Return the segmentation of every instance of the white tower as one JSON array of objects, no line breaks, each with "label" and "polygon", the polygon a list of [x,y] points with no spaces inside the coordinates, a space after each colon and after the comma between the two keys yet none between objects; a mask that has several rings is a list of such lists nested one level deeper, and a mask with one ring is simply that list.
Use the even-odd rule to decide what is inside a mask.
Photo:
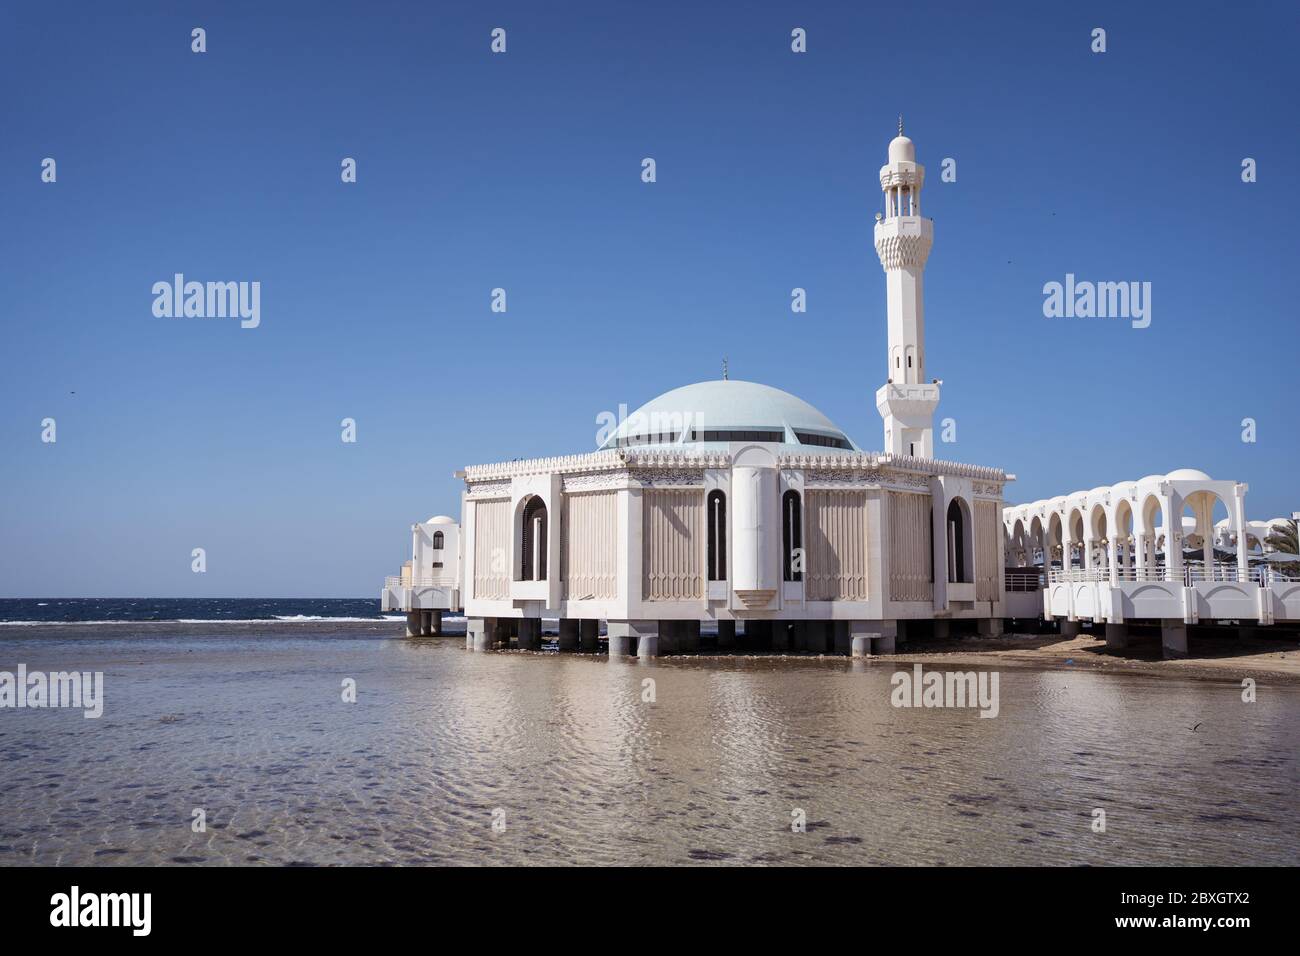
[{"label": "white tower", "polygon": [[901,116],[898,136],[889,143],[888,163],[880,169],[880,182],[884,197],[884,211],[875,225],[875,247],[887,278],[888,380],[876,393],[876,405],[884,421],[884,451],[894,454],[933,458],[933,415],[939,401],[939,383],[926,380],[924,332],[923,273],[933,239],[933,221],[920,216],[920,198],[924,177],[924,167],[915,162],[915,146],[904,134]]}]

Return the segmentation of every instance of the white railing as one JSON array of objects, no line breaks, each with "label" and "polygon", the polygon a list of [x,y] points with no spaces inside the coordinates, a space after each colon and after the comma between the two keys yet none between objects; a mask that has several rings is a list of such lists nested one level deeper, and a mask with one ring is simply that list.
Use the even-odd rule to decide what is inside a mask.
[{"label": "white railing", "polygon": [[390,589],[428,587],[455,587],[455,576],[450,574],[416,575],[405,581],[402,576],[389,576],[385,578],[385,587]]},{"label": "white railing", "polygon": [[1043,576],[1038,570],[1030,569],[1007,569],[1004,573],[1004,589],[1009,592],[1029,592],[1040,590],[1043,586]]},{"label": "white railing", "polygon": [[[1244,572],[1234,563],[1216,563],[1209,568],[1198,562],[1188,564],[1177,574],[1171,576],[1167,568],[1117,568],[1113,579],[1120,582],[1167,582],[1176,580],[1189,587],[1196,583],[1230,582],[1245,583],[1251,582],[1264,586],[1274,582],[1287,582],[1293,579],[1268,566],[1258,566]],[[1109,582],[1113,577],[1109,568],[1090,568],[1052,569],[1050,576],[1051,583]]]}]

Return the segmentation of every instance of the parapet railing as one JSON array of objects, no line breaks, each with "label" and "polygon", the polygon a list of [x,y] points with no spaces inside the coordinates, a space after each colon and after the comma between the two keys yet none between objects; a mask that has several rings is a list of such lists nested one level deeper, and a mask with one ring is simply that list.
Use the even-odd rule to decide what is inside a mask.
[{"label": "parapet railing", "polygon": [[1004,574],[1004,589],[1009,592],[1030,592],[1042,589],[1044,583],[1042,573],[1036,570],[1007,570]]},{"label": "parapet railing", "polygon": [[443,587],[450,587],[455,586],[455,578],[450,575],[416,575],[404,580],[402,576],[386,576],[385,581],[385,588]]},{"label": "parapet railing", "polygon": [[[1146,568],[1115,568],[1113,579],[1122,582],[1160,582],[1181,581],[1184,586],[1207,582],[1222,582],[1255,583],[1265,587],[1274,582],[1288,582],[1296,579],[1281,573],[1269,566],[1259,566],[1243,572],[1236,564],[1218,563],[1208,568],[1199,563],[1193,563],[1172,574],[1166,567]],[[1051,583],[1104,582],[1112,581],[1112,573],[1109,568],[1090,568],[1052,569],[1050,576]]]}]

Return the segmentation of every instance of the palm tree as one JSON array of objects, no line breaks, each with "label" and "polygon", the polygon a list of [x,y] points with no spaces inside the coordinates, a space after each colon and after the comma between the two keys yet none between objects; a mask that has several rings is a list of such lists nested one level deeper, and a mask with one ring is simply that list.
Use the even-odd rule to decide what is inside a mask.
[{"label": "palm tree", "polygon": [[[1280,552],[1291,554],[1296,554],[1300,553],[1297,546],[1297,520],[1291,519],[1274,526],[1266,540],[1266,545]],[[1300,576],[1300,563],[1288,563],[1275,566],[1283,573],[1291,577]]]}]

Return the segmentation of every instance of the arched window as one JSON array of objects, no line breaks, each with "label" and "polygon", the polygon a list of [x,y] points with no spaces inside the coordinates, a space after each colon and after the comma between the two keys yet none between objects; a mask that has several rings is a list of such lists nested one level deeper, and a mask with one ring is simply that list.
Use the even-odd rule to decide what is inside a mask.
[{"label": "arched window", "polygon": [[545,504],[539,496],[531,496],[525,505],[522,515],[522,549],[521,580],[546,580],[547,572],[546,556],[547,552],[547,512]]},{"label": "arched window", "polygon": [[959,499],[954,498],[950,503],[947,512],[948,582],[953,583],[963,583],[973,581],[966,566],[966,542],[969,531],[967,524],[966,512]]},{"label": "arched window", "polygon": [[727,581],[726,527],[726,496],[721,490],[712,490],[706,498],[707,543],[707,576],[710,581]]},{"label": "arched window", "polygon": [[444,550],[444,534],[440,531],[435,531],[432,537],[432,550]]},{"label": "arched window", "polygon": [[804,560],[802,549],[802,511],[800,494],[794,490],[787,490],[782,499],[783,561],[783,581],[799,581],[803,580]]}]

